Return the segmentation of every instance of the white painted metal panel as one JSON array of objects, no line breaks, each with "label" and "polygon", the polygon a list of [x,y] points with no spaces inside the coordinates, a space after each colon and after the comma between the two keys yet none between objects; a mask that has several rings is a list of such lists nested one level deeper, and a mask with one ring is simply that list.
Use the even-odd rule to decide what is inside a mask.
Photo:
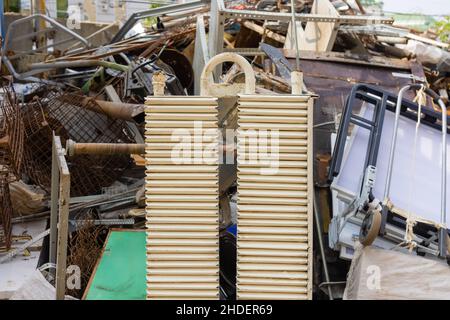
[{"label": "white painted metal panel", "polygon": [[[265,96],[241,95],[238,102],[238,190],[237,293],[238,299],[312,299],[312,198],[313,194],[312,177],[312,102],[311,96]],[[265,136],[269,138],[267,143],[260,139]]]},{"label": "white painted metal panel", "polygon": [[[147,260],[147,299],[219,299],[219,288],[218,181],[218,153],[217,102],[215,98],[188,96],[152,97],[147,100],[146,119],[146,196]],[[180,142],[190,143],[192,154],[182,153],[180,158],[176,152],[181,147]],[[194,153],[203,157],[191,157]]]}]

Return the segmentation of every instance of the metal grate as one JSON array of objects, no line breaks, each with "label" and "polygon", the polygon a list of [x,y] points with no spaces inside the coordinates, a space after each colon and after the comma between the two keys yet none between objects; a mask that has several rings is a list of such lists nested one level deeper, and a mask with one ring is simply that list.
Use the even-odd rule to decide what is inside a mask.
[{"label": "metal grate", "polygon": [[237,294],[238,299],[311,299],[312,255],[312,111],[310,96],[265,96],[241,95],[238,101],[238,191]]},{"label": "metal grate", "polygon": [[[147,299],[219,299],[219,286],[218,173],[218,149],[217,104],[216,99],[196,96],[173,97],[153,97],[147,100],[146,121],[146,203],[147,255]],[[187,154],[178,155],[174,153],[180,145],[178,138],[195,142],[190,150],[205,151],[203,161],[196,157],[197,163]],[[194,137],[205,139],[202,148]]]},{"label": "metal grate", "polygon": [[[72,93],[64,93],[57,90],[49,90],[47,95],[25,106],[23,114],[26,134],[25,143],[27,166],[26,171],[33,181],[48,191],[51,183],[51,157],[52,131],[61,137],[63,145],[68,138],[78,142],[105,143],[135,143],[133,134],[129,130],[126,121],[108,118],[94,100],[88,100],[89,106],[85,104],[85,97]],[[71,195],[75,196],[100,193],[102,188],[111,185],[131,163],[130,157],[126,155],[103,156],[81,155],[69,159],[69,167],[71,174]]]}]

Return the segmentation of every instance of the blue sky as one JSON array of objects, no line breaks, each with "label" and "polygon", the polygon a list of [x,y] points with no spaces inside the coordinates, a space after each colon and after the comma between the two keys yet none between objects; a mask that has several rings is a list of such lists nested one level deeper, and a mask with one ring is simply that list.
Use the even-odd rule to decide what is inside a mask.
[{"label": "blue sky", "polygon": [[450,0],[383,0],[384,4],[384,11],[389,12],[414,13],[420,13],[430,15],[450,15]]}]

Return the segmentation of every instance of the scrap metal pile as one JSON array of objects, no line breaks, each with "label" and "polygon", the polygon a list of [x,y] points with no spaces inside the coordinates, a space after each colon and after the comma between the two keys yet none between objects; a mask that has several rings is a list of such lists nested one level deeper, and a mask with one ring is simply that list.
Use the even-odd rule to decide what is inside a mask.
[{"label": "scrap metal pile", "polygon": [[[13,224],[40,219],[48,219],[51,205],[53,136],[60,136],[63,148],[71,142],[106,144],[144,144],[144,104],[148,96],[160,94],[158,85],[163,88],[163,95],[190,96],[200,93],[200,75],[208,60],[221,52],[232,52],[244,56],[255,72],[257,94],[271,95],[292,93],[291,71],[302,71],[303,91],[317,95],[314,110],[314,175],[321,221],[319,237],[327,236],[329,222],[333,216],[326,170],[329,165],[331,149],[331,135],[336,133],[349,89],[356,83],[378,86],[391,92],[397,92],[402,86],[411,82],[422,83],[436,92],[448,104],[450,89],[450,61],[449,44],[440,42],[432,31],[424,34],[396,26],[392,17],[369,15],[359,1],[295,0],[295,28],[292,23],[291,0],[211,0],[168,5],[133,14],[110,42],[96,48],[75,32],[47,16],[33,15],[17,20],[9,25],[2,51],[2,80],[0,128],[0,252],[8,252],[21,238],[13,232]],[[82,226],[95,224],[121,226],[138,229],[144,227],[143,189],[145,169],[143,156],[98,151],[98,154],[81,154],[66,157],[71,177],[70,187],[69,224],[72,237],[81,229],[80,235],[69,244],[70,257],[90,266],[83,269],[91,273],[94,263],[81,259],[76,247],[88,233]],[[235,202],[236,176],[232,176],[221,193],[221,210],[232,217],[223,230],[236,223],[229,204]],[[217,80],[228,83],[244,83],[244,72],[235,65],[226,64],[214,72]],[[17,199],[26,196],[25,191],[43,196],[35,208],[24,209]],[[27,30],[31,26],[41,26],[42,30],[21,34],[20,29]],[[327,290],[315,283],[315,296],[321,296],[320,289]],[[338,279],[346,273],[329,268]],[[21,189],[10,187],[19,181],[27,187]],[[437,110],[436,106],[428,99],[423,105]],[[324,277],[318,267],[316,279]],[[71,294],[81,297],[82,290]],[[89,278],[84,276],[83,290]],[[408,93],[411,101],[416,94]]]}]

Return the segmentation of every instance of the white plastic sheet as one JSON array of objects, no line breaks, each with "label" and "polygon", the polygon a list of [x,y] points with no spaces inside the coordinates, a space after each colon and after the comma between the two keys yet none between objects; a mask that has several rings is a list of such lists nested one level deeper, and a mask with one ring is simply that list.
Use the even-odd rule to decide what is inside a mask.
[{"label": "white plastic sheet", "polygon": [[[422,124],[419,129],[417,138],[416,155],[414,160],[414,149],[416,122],[401,116],[400,118],[397,145],[393,170],[390,198],[396,207],[409,211],[415,215],[436,222],[440,222],[440,195],[441,173],[441,131]],[[348,147],[348,153],[343,162],[341,173],[337,179],[336,186],[350,192],[356,194],[360,183],[361,175],[364,170],[363,165],[366,153],[369,131],[358,127],[354,137]],[[374,193],[375,197],[382,200],[384,192],[389,154],[394,122],[394,112],[386,111],[377,164],[377,172]],[[371,117],[373,106],[369,105],[362,111],[365,118]],[[450,181],[450,157],[447,157],[447,181]],[[447,217],[450,217],[450,206],[447,205]],[[450,138],[447,138],[447,147],[450,151]],[[448,187],[446,199],[450,199],[450,192]],[[447,219],[447,226],[450,226],[450,219]]]}]

